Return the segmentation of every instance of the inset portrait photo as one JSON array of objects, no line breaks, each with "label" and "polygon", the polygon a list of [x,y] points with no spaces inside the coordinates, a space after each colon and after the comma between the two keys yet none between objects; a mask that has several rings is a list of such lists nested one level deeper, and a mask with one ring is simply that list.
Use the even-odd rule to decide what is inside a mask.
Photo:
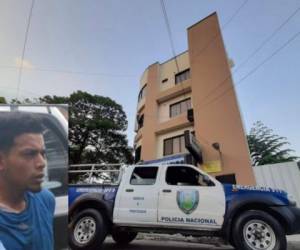
[{"label": "inset portrait photo", "polygon": [[48,250],[56,249],[58,250],[67,249],[67,191],[68,181],[67,177],[68,161],[68,105],[0,105],[0,249],[13,250],[13,249]]}]

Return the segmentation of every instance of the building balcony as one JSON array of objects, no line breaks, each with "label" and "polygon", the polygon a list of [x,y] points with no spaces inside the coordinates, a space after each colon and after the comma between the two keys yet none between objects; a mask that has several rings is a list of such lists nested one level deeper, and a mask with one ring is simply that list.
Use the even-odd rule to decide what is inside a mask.
[{"label": "building balcony", "polygon": [[175,85],[172,87],[160,92],[156,100],[158,102],[156,103],[161,103],[177,97],[191,92],[191,79],[189,79]]},{"label": "building balcony", "polygon": [[188,121],[186,112],[183,113],[165,122],[158,124],[158,125],[155,131],[156,135],[164,134],[175,130],[182,129],[189,126],[193,125],[193,122]]},{"label": "building balcony", "polygon": [[143,130],[144,130],[143,127],[141,128],[137,131],[137,135],[136,133],[134,140],[134,143],[136,143],[142,138]]}]

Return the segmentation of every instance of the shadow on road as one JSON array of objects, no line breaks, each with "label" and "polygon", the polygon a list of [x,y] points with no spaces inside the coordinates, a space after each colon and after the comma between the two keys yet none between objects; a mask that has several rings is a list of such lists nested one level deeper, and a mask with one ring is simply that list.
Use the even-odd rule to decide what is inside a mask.
[{"label": "shadow on road", "polygon": [[[230,246],[226,245],[219,246],[204,244],[184,242],[171,241],[165,240],[166,241],[152,240],[137,240],[133,241],[130,245],[126,246],[119,246],[112,241],[111,239],[107,239],[103,245],[102,250],[184,250],[188,249],[207,250],[234,250],[234,248]],[[287,250],[300,250],[300,240],[298,241],[289,241],[288,244]]]},{"label": "shadow on road", "polygon": [[219,246],[221,247],[211,245],[192,243],[185,242],[165,241],[140,240],[133,241],[130,245],[123,247],[125,246],[120,246],[116,245],[113,241],[109,240],[107,240],[104,244],[102,249],[105,250],[184,250],[188,249],[207,250],[233,250],[233,248],[229,246],[224,248],[224,246]]}]

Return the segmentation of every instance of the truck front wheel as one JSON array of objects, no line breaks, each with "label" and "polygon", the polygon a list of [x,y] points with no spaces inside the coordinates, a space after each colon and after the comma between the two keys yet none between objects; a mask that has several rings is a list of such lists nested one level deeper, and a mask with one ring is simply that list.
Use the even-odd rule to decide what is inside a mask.
[{"label": "truck front wheel", "polygon": [[233,238],[236,248],[240,250],[287,250],[287,243],[284,229],[279,222],[266,212],[257,210],[251,210],[243,213],[238,217],[234,223],[233,230]]},{"label": "truck front wheel", "polygon": [[112,237],[115,242],[120,245],[126,245],[128,244],[136,238],[137,234],[138,233],[133,232],[129,232],[117,230],[114,230],[112,233]]},{"label": "truck front wheel", "polygon": [[107,234],[107,228],[102,216],[101,213],[94,209],[86,209],[75,215],[70,224],[69,229],[69,244],[72,250],[78,250],[99,249],[105,238]]}]

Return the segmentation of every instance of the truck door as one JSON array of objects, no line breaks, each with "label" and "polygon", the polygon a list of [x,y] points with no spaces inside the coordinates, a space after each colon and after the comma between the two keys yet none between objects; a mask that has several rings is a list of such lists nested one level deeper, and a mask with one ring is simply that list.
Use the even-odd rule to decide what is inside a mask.
[{"label": "truck door", "polygon": [[202,173],[192,166],[186,166],[168,166],[162,174],[166,180],[162,180],[159,192],[158,213],[158,223],[162,225],[166,225],[170,226],[195,229],[205,229],[216,230],[221,228],[225,211],[225,197],[222,185],[215,180]]},{"label": "truck door", "polygon": [[116,199],[116,205],[114,215],[114,222],[118,224],[137,224],[141,223],[145,224],[145,222],[151,224],[157,223],[158,192],[158,188],[156,184],[158,177],[158,166],[134,166],[132,171],[127,170],[125,175],[122,179]]}]

